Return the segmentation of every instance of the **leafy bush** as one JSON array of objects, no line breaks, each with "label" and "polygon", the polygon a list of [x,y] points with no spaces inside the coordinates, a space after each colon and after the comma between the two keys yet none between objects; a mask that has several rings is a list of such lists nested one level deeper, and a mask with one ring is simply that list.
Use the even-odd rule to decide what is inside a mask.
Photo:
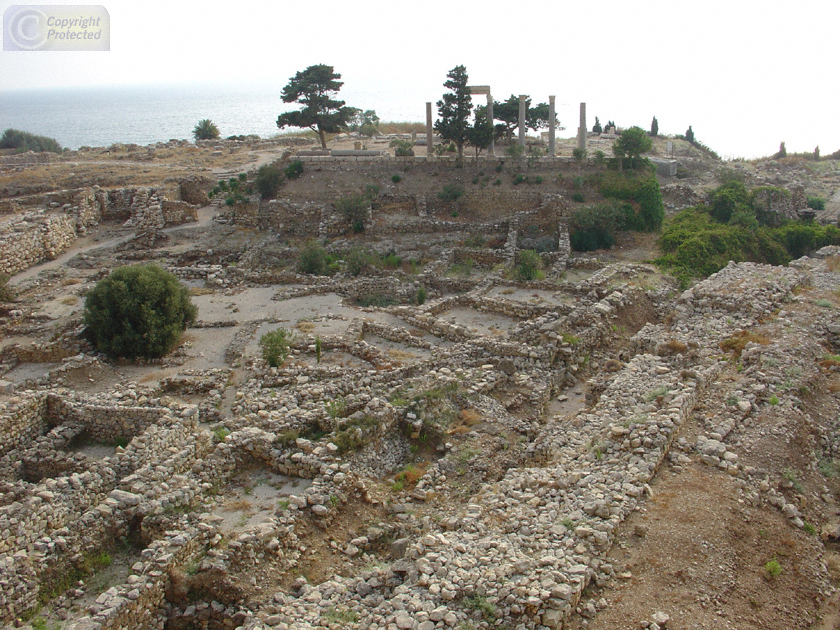
[{"label": "leafy bush", "polygon": [[576,211],[572,216],[570,236],[570,244],[575,251],[583,252],[611,248],[615,242],[615,232],[621,230],[624,226],[629,206],[623,206],[616,203],[603,203]]},{"label": "leafy bush", "polygon": [[364,195],[360,194],[355,194],[343,197],[337,201],[335,205],[336,209],[340,211],[350,223],[354,232],[359,233],[363,232],[365,228],[365,219],[371,203],[370,199]]},{"label": "leafy bush", "polygon": [[8,275],[0,273],[0,302],[11,302],[14,300],[15,296],[14,292],[11,288],[8,283],[9,279]]},{"label": "leafy bush", "polygon": [[825,210],[825,204],[826,200],[824,198],[816,196],[807,196],[807,206],[812,209],[816,210],[821,211]]},{"label": "leafy bush", "polygon": [[366,266],[376,264],[377,258],[371,251],[359,246],[350,249],[344,256],[347,271],[354,276],[358,276]]},{"label": "leafy bush", "polygon": [[662,255],[656,262],[669,269],[686,285],[691,278],[707,276],[720,270],[731,261],[739,262],[748,261],[777,265],[787,264],[791,259],[800,257],[827,245],[840,244],[840,229],[834,226],[821,226],[813,223],[789,222],[779,227],[767,227],[751,220],[748,207],[740,206],[728,224],[717,221],[712,217],[713,209],[706,206],[700,206],[681,211],[665,225],[659,242]]},{"label": "leafy bush", "polygon": [[572,195],[572,199],[574,202],[581,203],[585,202],[585,198],[583,194],[579,192],[577,192]]},{"label": "leafy bush", "polygon": [[197,123],[193,130],[193,135],[195,140],[208,140],[220,138],[220,133],[218,127],[209,119],[203,119]]},{"label": "leafy bush", "polygon": [[421,285],[418,289],[416,297],[416,303],[419,305],[423,305],[425,302],[427,297],[425,288]]},{"label": "leafy bush", "polygon": [[325,275],[327,270],[328,262],[327,254],[323,247],[316,241],[311,240],[301,249],[298,260],[297,268],[300,272],[312,275]]},{"label": "leafy bush", "polygon": [[101,281],[86,295],[84,321],[88,337],[97,348],[110,357],[144,358],[160,358],[176,347],[184,330],[196,319],[197,309],[191,302],[189,290],[172,274],[155,265],[136,265],[118,268]]},{"label": "leafy bush", "polygon": [[395,174],[391,176],[391,181],[395,184],[399,183],[401,181],[401,177],[399,174]]},{"label": "leafy bush", "polygon": [[5,130],[2,137],[0,137],[0,149],[14,149],[18,153],[29,151],[38,152],[49,152],[60,153],[63,149],[55,139],[37,135],[27,132],[9,128]]},{"label": "leafy bush", "polygon": [[595,180],[599,193],[605,197],[617,199],[630,202],[632,212],[628,212],[624,229],[643,231],[655,231],[660,228],[664,219],[664,207],[658,182],[653,174],[634,171],[623,173],[610,171],[597,174]]},{"label": "leafy bush", "polygon": [[302,161],[298,160],[291,161],[283,171],[287,179],[297,179],[303,174],[304,170]]},{"label": "leafy bush", "polygon": [[288,355],[290,343],[293,339],[293,333],[284,328],[280,328],[264,334],[260,337],[259,344],[261,351],[262,358],[272,367],[278,367],[284,363]]},{"label": "leafy bush", "polygon": [[736,180],[731,180],[718,188],[712,195],[712,216],[718,221],[723,223],[728,222],[731,218],[733,213],[738,206],[744,206],[748,204],[749,200],[749,195],[743,183]]},{"label": "leafy bush", "polygon": [[587,151],[584,149],[574,148],[572,153],[574,160],[578,162],[582,162],[587,156]]},{"label": "leafy bush", "polygon": [[270,199],[275,197],[278,191],[283,184],[285,179],[283,171],[277,166],[273,164],[269,165],[262,165],[258,170],[255,180],[256,187],[260,194],[262,199]]},{"label": "leafy bush", "polygon": [[406,157],[414,155],[414,141],[407,139],[393,139],[388,147],[395,148],[395,157]]},{"label": "leafy bush", "polygon": [[516,174],[513,179],[512,182],[515,186],[525,182],[527,179],[524,175],[520,174]]},{"label": "leafy bush", "polygon": [[438,195],[438,198],[445,202],[453,202],[458,200],[465,193],[464,188],[456,184],[446,184]]},{"label": "leafy bush", "polygon": [[535,250],[526,250],[519,252],[518,261],[514,274],[517,279],[527,281],[538,279],[543,276],[541,271],[542,265],[542,260],[539,255]]}]

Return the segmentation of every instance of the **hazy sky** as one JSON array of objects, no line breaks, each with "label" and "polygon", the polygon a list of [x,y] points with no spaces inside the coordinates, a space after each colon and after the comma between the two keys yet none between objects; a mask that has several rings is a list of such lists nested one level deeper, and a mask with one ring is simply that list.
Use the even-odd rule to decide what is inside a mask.
[{"label": "hazy sky", "polygon": [[[415,0],[290,2],[142,1],[111,0],[103,3],[111,19],[111,52],[0,52],[0,90],[67,86],[166,83],[261,83],[278,93],[295,72],[315,63],[332,64],[346,82],[341,94],[349,104],[393,112],[393,98],[402,119],[423,120],[425,102],[439,100],[448,69],[465,64],[472,84],[490,84],[497,101],[521,92],[540,102],[556,94],[561,122],[573,135],[579,102],[587,102],[590,129],[596,115],[625,127],[636,124],[648,129],[655,114],[662,133],[683,133],[691,124],[697,138],[725,156],[771,155],[784,140],[789,151],[810,151],[819,144],[823,155],[840,149],[840,124],[837,119],[840,1],[737,0],[693,2],[646,0],[535,1],[526,3],[455,1],[443,4]],[[417,101],[416,114],[404,105]],[[2,12],[14,2],[0,0]],[[375,103],[358,103],[361,94]]]}]

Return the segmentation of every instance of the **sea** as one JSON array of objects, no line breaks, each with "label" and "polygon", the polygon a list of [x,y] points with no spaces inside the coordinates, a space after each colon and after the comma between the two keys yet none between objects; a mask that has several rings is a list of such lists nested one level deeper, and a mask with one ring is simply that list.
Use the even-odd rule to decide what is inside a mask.
[{"label": "sea", "polygon": [[[280,88],[262,85],[153,85],[145,86],[62,88],[13,91],[0,91],[0,131],[11,128],[53,138],[66,148],[77,149],[82,146],[105,147],[115,143],[144,145],[176,139],[192,139],[192,130],[200,119],[211,119],[219,129],[222,137],[255,134],[265,139],[281,133],[276,125],[277,115],[295,107],[283,103],[280,98]],[[400,121],[424,121],[424,104],[395,102],[386,111],[378,112],[383,120]],[[375,109],[374,105],[362,106],[366,109]]]}]

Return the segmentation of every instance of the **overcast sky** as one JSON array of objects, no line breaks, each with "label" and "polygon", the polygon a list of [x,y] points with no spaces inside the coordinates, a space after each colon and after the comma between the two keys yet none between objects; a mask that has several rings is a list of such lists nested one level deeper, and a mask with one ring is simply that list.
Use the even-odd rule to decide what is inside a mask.
[{"label": "overcast sky", "polygon": [[[315,63],[332,64],[346,82],[341,94],[353,106],[354,96],[376,94],[376,103],[357,104],[388,112],[390,100],[417,104],[417,113],[405,112],[402,119],[423,120],[425,102],[439,100],[448,69],[465,64],[472,84],[490,85],[497,100],[523,92],[539,103],[556,94],[562,124],[574,133],[578,103],[587,102],[590,129],[596,115],[625,127],[636,124],[648,129],[655,114],[662,133],[683,133],[691,124],[697,138],[725,156],[771,155],[784,140],[789,151],[811,151],[819,144],[823,155],[840,149],[840,124],[837,119],[840,1],[737,0],[693,2],[646,0],[535,1],[524,3],[455,0],[444,4],[413,0],[292,2],[115,0],[103,3],[111,19],[111,52],[0,52],[0,90],[66,86],[226,82],[262,83],[277,94],[295,72]],[[0,0],[2,11],[14,3]]]}]

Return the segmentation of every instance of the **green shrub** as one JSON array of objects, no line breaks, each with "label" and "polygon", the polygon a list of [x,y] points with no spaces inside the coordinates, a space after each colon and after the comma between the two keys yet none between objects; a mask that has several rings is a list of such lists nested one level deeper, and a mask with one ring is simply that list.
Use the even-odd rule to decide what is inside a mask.
[{"label": "green shrub", "polygon": [[713,217],[718,221],[722,223],[728,222],[731,218],[736,209],[740,206],[746,206],[749,202],[749,195],[743,183],[736,180],[732,180],[724,184],[714,191],[712,197],[711,212]]},{"label": "green shrub", "polygon": [[807,196],[807,206],[812,209],[816,210],[821,211],[825,210],[825,205],[826,201],[824,198],[816,196]]},{"label": "green shrub", "polygon": [[572,195],[572,199],[574,202],[581,203],[585,202],[585,198],[583,194],[579,192],[577,192]]},{"label": "green shrub", "polygon": [[15,298],[15,294],[13,290],[8,283],[10,278],[7,274],[0,273],[0,302],[12,302]]},{"label": "green shrub", "polygon": [[570,225],[570,244],[575,251],[583,252],[611,248],[615,242],[615,233],[623,228],[628,211],[628,207],[613,203],[603,203],[595,206],[585,207],[573,213]]},{"label": "green shrub", "polygon": [[426,300],[426,289],[421,285],[418,289],[416,297],[416,303],[419,305],[423,305]]},{"label": "green shrub", "polygon": [[414,155],[414,142],[409,139],[393,139],[389,145],[390,147],[395,149],[395,157],[408,157]]},{"label": "green shrub", "polygon": [[465,193],[464,188],[457,184],[447,184],[443,186],[443,190],[438,195],[439,199],[445,202],[453,202],[458,200]]},{"label": "green shrub", "polygon": [[587,152],[585,149],[575,148],[572,153],[574,160],[578,162],[582,162],[587,156]]},{"label": "green shrub", "polygon": [[527,179],[524,175],[520,174],[516,174],[513,178],[512,182],[515,186],[525,182],[527,181]]},{"label": "green shrub", "polygon": [[197,309],[191,302],[189,290],[172,274],[155,265],[136,265],[118,268],[101,281],[86,295],[84,315],[87,337],[99,350],[110,357],[143,358],[160,358],[177,346],[185,329],[196,320]]},{"label": "green shrub", "polygon": [[535,250],[526,250],[519,252],[518,263],[515,269],[515,277],[520,280],[527,281],[538,279],[542,276],[541,267],[542,269],[542,260],[539,255]]},{"label": "green shrub", "polygon": [[302,161],[298,160],[294,160],[288,164],[285,168],[283,172],[287,179],[297,179],[303,174],[304,170]]},{"label": "green shrub", "polygon": [[365,267],[369,265],[375,265],[378,259],[371,251],[360,246],[355,246],[345,253],[344,258],[347,271],[354,276],[358,276]]},{"label": "green shrub", "polygon": [[771,577],[776,577],[782,573],[783,569],[780,564],[776,559],[767,562],[764,566],[766,573]]},{"label": "green shrub", "polygon": [[14,149],[18,153],[29,151],[38,152],[49,152],[60,153],[63,149],[56,140],[48,137],[35,135],[31,133],[10,128],[5,130],[2,137],[0,137],[0,149]]},{"label": "green shrub", "polygon": [[363,194],[354,194],[343,197],[336,202],[335,206],[346,218],[351,225],[354,232],[359,233],[363,232],[365,228],[365,220],[371,204],[371,199]]},{"label": "green shrub", "polygon": [[318,336],[316,336],[315,343],[316,363],[320,363],[322,357],[323,347],[322,339]]},{"label": "green shrub", "polygon": [[627,214],[624,229],[643,231],[656,231],[661,227],[664,219],[664,207],[658,182],[652,173],[643,171],[632,171],[624,173],[608,172],[597,173],[595,181],[599,193],[605,197],[617,199],[630,202],[632,211]]},{"label": "green shrub", "polygon": [[300,272],[312,275],[325,275],[327,270],[328,261],[327,254],[323,247],[317,241],[311,240],[301,249],[298,260],[297,268]]},{"label": "green shrub", "polygon": [[272,367],[278,367],[284,363],[288,355],[290,344],[293,338],[293,334],[288,330],[284,328],[280,328],[264,334],[260,338],[259,343],[262,358]]},{"label": "green shrub", "polygon": [[471,235],[465,239],[464,244],[465,247],[474,248],[481,248],[485,246],[486,240],[484,236],[480,235]]},{"label": "green shrub", "polygon": [[262,199],[270,199],[275,197],[278,191],[285,181],[285,177],[283,171],[279,166],[272,164],[267,164],[259,167],[255,180],[255,185]]},{"label": "green shrub", "polygon": [[401,177],[399,174],[395,174],[391,176],[391,181],[395,184],[399,183],[401,181]]}]

